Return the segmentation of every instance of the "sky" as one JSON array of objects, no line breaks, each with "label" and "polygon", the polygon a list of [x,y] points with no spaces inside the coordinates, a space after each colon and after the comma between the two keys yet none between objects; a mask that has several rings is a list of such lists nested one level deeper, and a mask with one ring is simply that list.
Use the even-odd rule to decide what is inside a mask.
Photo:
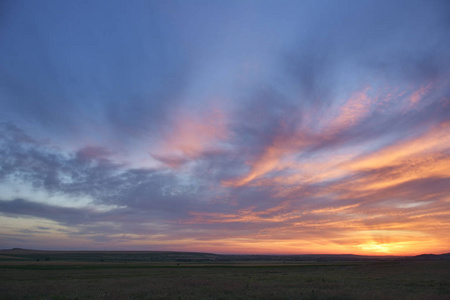
[{"label": "sky", "polygon": [[339,0],[283,1],[230,0],[196,1],[41,1],[0,1],[0,248],[20,248],[59,250],[160,250],[247,254],[322,254],[409,255],[450,252],[450,46],[450,5],[448,1]]}]

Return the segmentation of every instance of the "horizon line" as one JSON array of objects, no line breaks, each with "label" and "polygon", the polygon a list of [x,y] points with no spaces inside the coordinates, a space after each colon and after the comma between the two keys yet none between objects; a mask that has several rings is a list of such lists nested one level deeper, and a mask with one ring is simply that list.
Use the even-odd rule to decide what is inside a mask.
[{"label": "horizon line", "polygon": [[12,251],[16,250],[57,252],[161,252],[184,253],[198,253],[203,254],[222,255],[224,256],[229,255],[252,256],[318,256],[348,256],[371,257],[413,257],[425,255],[433,255],[438,256],[443,255],[450,254],[450,251],[437,254],[438,253],[423,253],[415,255],[406,255],[384,254],[369,254],[371,255],[363,254],[357,254],[347,253],[343,254],[335,253],[321,253],[289,254],[265,253],[219,253],[196,251],[190,251],[168,250],[105,250],[82,250],[66,249],[62,250],[40,249],[33,249],[16,247],[8,249],[0,249],[0,251]]}]

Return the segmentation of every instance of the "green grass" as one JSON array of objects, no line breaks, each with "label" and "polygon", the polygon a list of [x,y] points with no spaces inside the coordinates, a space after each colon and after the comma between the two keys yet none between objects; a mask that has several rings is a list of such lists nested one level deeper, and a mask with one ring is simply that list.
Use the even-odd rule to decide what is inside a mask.
[{"label": "green grass", "polygon": [[397,299],[450,299],[450,260],[436,261],[325,262],[297,262],[285,263],[259,262],[195,263],[191,262],[181,263],[96,263],[38,262],[0,263],[0,299]]}]

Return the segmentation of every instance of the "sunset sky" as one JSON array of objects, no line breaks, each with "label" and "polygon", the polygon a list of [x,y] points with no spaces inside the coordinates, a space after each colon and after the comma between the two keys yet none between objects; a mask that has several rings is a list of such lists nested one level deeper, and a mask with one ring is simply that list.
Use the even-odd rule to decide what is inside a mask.
[{"label": "sunset sky", "polygon": [[412,255],[450,252],[450,1],[365,1],[357,0],[301,1],[212,0],[198,1],[39,1],[0,1],[0,249],[11,248],[91,250],[163,250],[223,253]]}]

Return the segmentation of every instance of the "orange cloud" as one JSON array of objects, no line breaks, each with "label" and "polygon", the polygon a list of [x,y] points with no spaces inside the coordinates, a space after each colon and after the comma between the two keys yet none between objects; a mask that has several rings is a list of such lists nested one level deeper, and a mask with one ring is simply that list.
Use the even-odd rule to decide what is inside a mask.
[{"label": "orange cloud", "polygon": [[362,91],[354,92],[351,96],[346,102],[338,111],[337,116],[329,121],[328,122],[325,127],[324,134],[334,134],[342,130],[355,125],[365,118],[369,113],[373,104],[377,102],[377,98],[374,99],[369,96],[370,88],[368,87]]},{"label": "orange cloud", "polygon": [[444,153],[450,149],[450,136],[448,133],[450,129],[450,123],[442,123],[419,136],[384,148],[374,153],[359,158],[344,164],[341,167],[350,171],[356,172],[372,170],[383,170],[383,172],[368,176],[358,181],[357,184],[361,189],[375,189],[384,188],[417,179],[433,177],[450,177],[450,157]]},{"label": "orange cloud", "polygon": [[410,97],[410,102],[412,106],[413,106],[417,104],[431,91],[433,87],[433,82],[432,84],[431,82],[425,85],[424,85],[418,89],[413,92]]},{"label": "orange cloud", "polygon": [[276,136],[271,144],[264,149],[263,153],[253,161],[248,163],[250,166],[250,171],[245,175],[239,178],[222,182],[225,186],[242,186],[247,184],[254,180],[262,177],[272,171],[280,170],[286,167],[288,163],[287,162],[288,156],[298,151],[309,143],[308,139],[300,134],[293,136],[286,136],[282,135]]},{"label": "orange cloud", "polygon": [[208,152],[219,151],[222,147],[221,142],[225,141],[228,137],[227,120],[227,115],[224,110],[217,107],[211,107],[198,112],[192,112],[182,111],[175,114],[172,125],[166,134],[163,136],[158,148],[151,155],[173,167],[178,165],[186,159],[195,159]]},{"label": "orange cloud", "polygon": [[255,211],[254,207],[239,210],[233,213],[211,213],[191,212],[190,214],[195,217],[187,222],[192,223],[201,223],[205,224],[222,223],[227,223],[242,222],[249,223],[272,222],[282,222],[294,218],[298,216],[296,212],[292,212],[290,211],[286,212],[287,208],[287,204],[283,204],[278,206],[268,209],[260,211]]},{"label": "orange cloud", "polygon": [[[287,126],[282,121],[279,125],[279,133],[273,137],[273,141],[264,149],[263,153],[251,161],[247,162],[250,167],[249,172],[241,177],[223,182],[225,186],[243,186],[263,177],[270,172],[295,168],[297,172],[291,176],[291,179],[283,178],[283,180],[297,180],[297,177],[311,178],[311,174],[302,174],[302,171],[313,170],[315,179],[334,177],[342,175],[343,171],[332,169],[332,165],[336,163],[336,158],[331,159],[335,162],[330,162],[328,158],[325,164],[329,167],[319,167],[325,163],[318,160],[311,162],[297,162],[293,155],[300,153],[307,147],[320,140],[329,139],[331,136],[356,124],[366,117],[376,100],[372,100],[369,95],[370,88],[366,88],[362,91],[356,92],[346,101],[345,105],[341,108],[336,116],[324,121],[319,121],[319,132],[315,132],[316,125],[311,117],[307,122],[310,128],[299,128],[295,132],[290,132],[283,127]],[[317,172],[317,167],[323,171]]]}]

